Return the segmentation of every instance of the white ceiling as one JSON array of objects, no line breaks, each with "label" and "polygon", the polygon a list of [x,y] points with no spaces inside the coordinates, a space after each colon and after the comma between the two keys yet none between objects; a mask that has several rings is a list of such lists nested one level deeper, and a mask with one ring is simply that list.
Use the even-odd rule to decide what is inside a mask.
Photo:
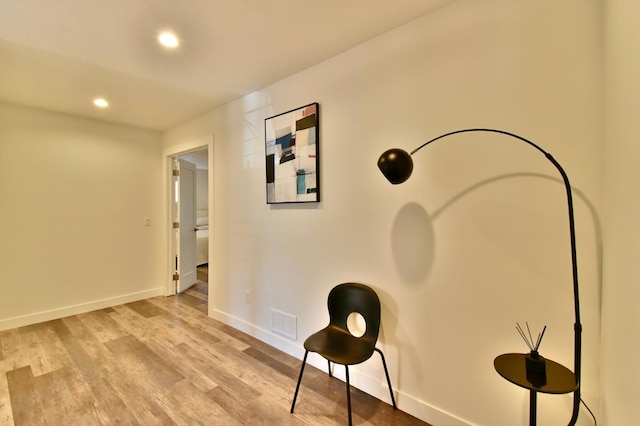
[{"label": "white ceiling", "polygon": [[[0,0],[0,100],[163,131],[198,115],[320,62],[367,40],[432,11],[455,0],[103,0]],[[180,47],[172,52],[162,48],[156,41],[158,33],[166,28],[175,31],[181,41]],[[108,99],[111,105],[106,110],[97,110],[90,102],[99,95]]]}]

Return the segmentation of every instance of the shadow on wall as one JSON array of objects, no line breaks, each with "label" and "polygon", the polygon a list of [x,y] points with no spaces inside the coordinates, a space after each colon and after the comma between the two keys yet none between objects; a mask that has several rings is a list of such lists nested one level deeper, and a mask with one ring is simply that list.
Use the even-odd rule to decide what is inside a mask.
[{"label": "shadow on wall", "polygon": [[[563,182],[559,179],[536,173],[511,173],[490,178],[473,185],[457,194],[430,215],[426,211],[422,206],[414,202],[409,203],[402,207],[396,216],[393,225],[391,239],[392,253],[397,270],[404,282],[410,285],[420,285],[427,276],[433,265],[435,245],[435,237],[432,223],[446,210],[466,195],[484,186],[507,179],[533,177],[561,183]],[[602,235],[600,219],[596,209],[583,192],[572,186],[573,195],[583,201],[592,217],[596,243],[596,254],[598,274],[598,295],[601,296],[602,256]]]},{"label": "shadow on wall", "polygon": [[[399,309],[394,296],[378,286],[370,285],[377,294],[381,303],[381,326],[378,341],[384,345],[383,349],[386,357],[393,387],[399,390],[403,388],[402,379],[402,365],[399,354],[402,336],[406,335],[405,329],[399,329],[398,314]],[[421,358],[416,345],[403,345],[402,350],[410,360],[416,360]],[[414,368],[413,373],[419,382],[422,382],[422,371]],[[384,373],[381,369],[381,381]],[[396,390],[396,398],[400,397]]]},{"label": "shadow on wall", "polygon": [[[578,188],[571,186],[571,188],[574,198],[582,201],[590,214],[592,221],[595,241],[596,245],[595,250],[595,255],[597,272],[598,300],[602,301],[602,265],[603,261],[602,244],[602,234],[601,221],[596,208],[587,196]],[[518,178],[531,178],[542,179],[558,183],[560,186],[563,182],[561,179],[538,173],[522,172],[524,173],[512,173],[493,177],[479,182],[462,191],[453,197],[429,216],[425,211],[425,215],[428,216],[430,221],[435,221],[443,212],[466,195],[484,186],[495,183],[502,180]],[[429,231],[428,237],[432,239],[431,245],[433,246],[433,230],[432,227]],[[398,222],[402,213],[400,212],[396,217],[396,222]],[[433,256],[431,251],[428,257],[432,260]],[[395,241],[396,237],[392,235],[392,240]],[[412,220],[408,216],[405,220]],[[394,223],[394,232],[397,226]],[[396,252],[394,244],[394,257]],[[579,265],[581,265],[580,259],[578,259]],[[427,223],[431,226],[431,222]]]},{"label": "shadow on wall", "polygon": [[430,217],[421,205],[411,202],[402,207],[396,216],[393,225],[391,237],[391,243],[394,262],[403,282],[412,285],[419,285],[424,281],[432,267],[434,256],[434,231]]}]

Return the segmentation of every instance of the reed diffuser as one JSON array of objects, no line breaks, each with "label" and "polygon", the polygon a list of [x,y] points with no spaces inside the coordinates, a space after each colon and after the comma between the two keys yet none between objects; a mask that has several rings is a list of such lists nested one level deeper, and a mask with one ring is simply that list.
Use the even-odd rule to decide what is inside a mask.
[{"label": "reed diffuser", "polygon": [[534,342],[529,326],[528,322],[526,322],[527,333],[526,334],[518,322],[516,328],[530,350],[530,354],[525,357],[526,376],[528,381],[532,383],[535,387],[540,387],[546,385],[546,372],[545,359],[540,355],[538,350],[547,327],[545,325],[541,333],[539,333],[537,338]]}]

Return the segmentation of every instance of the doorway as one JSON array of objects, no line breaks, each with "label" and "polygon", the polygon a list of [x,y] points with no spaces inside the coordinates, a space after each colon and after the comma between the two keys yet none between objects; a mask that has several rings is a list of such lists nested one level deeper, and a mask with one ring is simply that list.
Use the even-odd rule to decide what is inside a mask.
[{"label": "doorway", "polygon": [[191,151],[179,153],[170,157],[171,169],[179,171],[171,173],[171,195],[169,200],[171,215],[171,250],[170,261],[172,272],[172,284],[169,294],[175,294],[184,302],[208,314],[209,259],[210,211],[211,204],[209,194],[209,145]]}]

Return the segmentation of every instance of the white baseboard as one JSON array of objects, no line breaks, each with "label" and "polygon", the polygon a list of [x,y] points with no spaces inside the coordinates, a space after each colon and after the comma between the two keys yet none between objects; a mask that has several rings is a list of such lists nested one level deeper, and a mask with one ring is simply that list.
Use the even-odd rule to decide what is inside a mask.
[{"label": "white baseboard", "polygon": [[93,301],[76,305],[63,307],[46,311],[38,312],[22,316],[4,319],[0,319],[0,331],[3,330],[35,324],[46,321],[62,318],[73,315],[79,314],[123,304],[158,296],[163,295],[163,288],[159,287],[154,289],[137,292],[110,298]]},{"label": "white baseboard", "polygon": [[[211,317],[262,341],[284,352],[301,360],[304,355],[304,348],[296,342],[287,339],[278,334],[257,326],[239,318],[214,309],[210,313]],[[445,411],[431,405],[399,390],[394,389],[394,394],[398,408],[430,424],[441,426],[473,426],[473,424]],[[385,379],[379,380],[350,368],[350,383],[355,387],[385,402],[391,404],[388,387]],[[306,362],[322,370],[327,370],[327,361],[319,357],[310,356]],[[336,369],[333,376],[345,381],[343,369]]]}]

